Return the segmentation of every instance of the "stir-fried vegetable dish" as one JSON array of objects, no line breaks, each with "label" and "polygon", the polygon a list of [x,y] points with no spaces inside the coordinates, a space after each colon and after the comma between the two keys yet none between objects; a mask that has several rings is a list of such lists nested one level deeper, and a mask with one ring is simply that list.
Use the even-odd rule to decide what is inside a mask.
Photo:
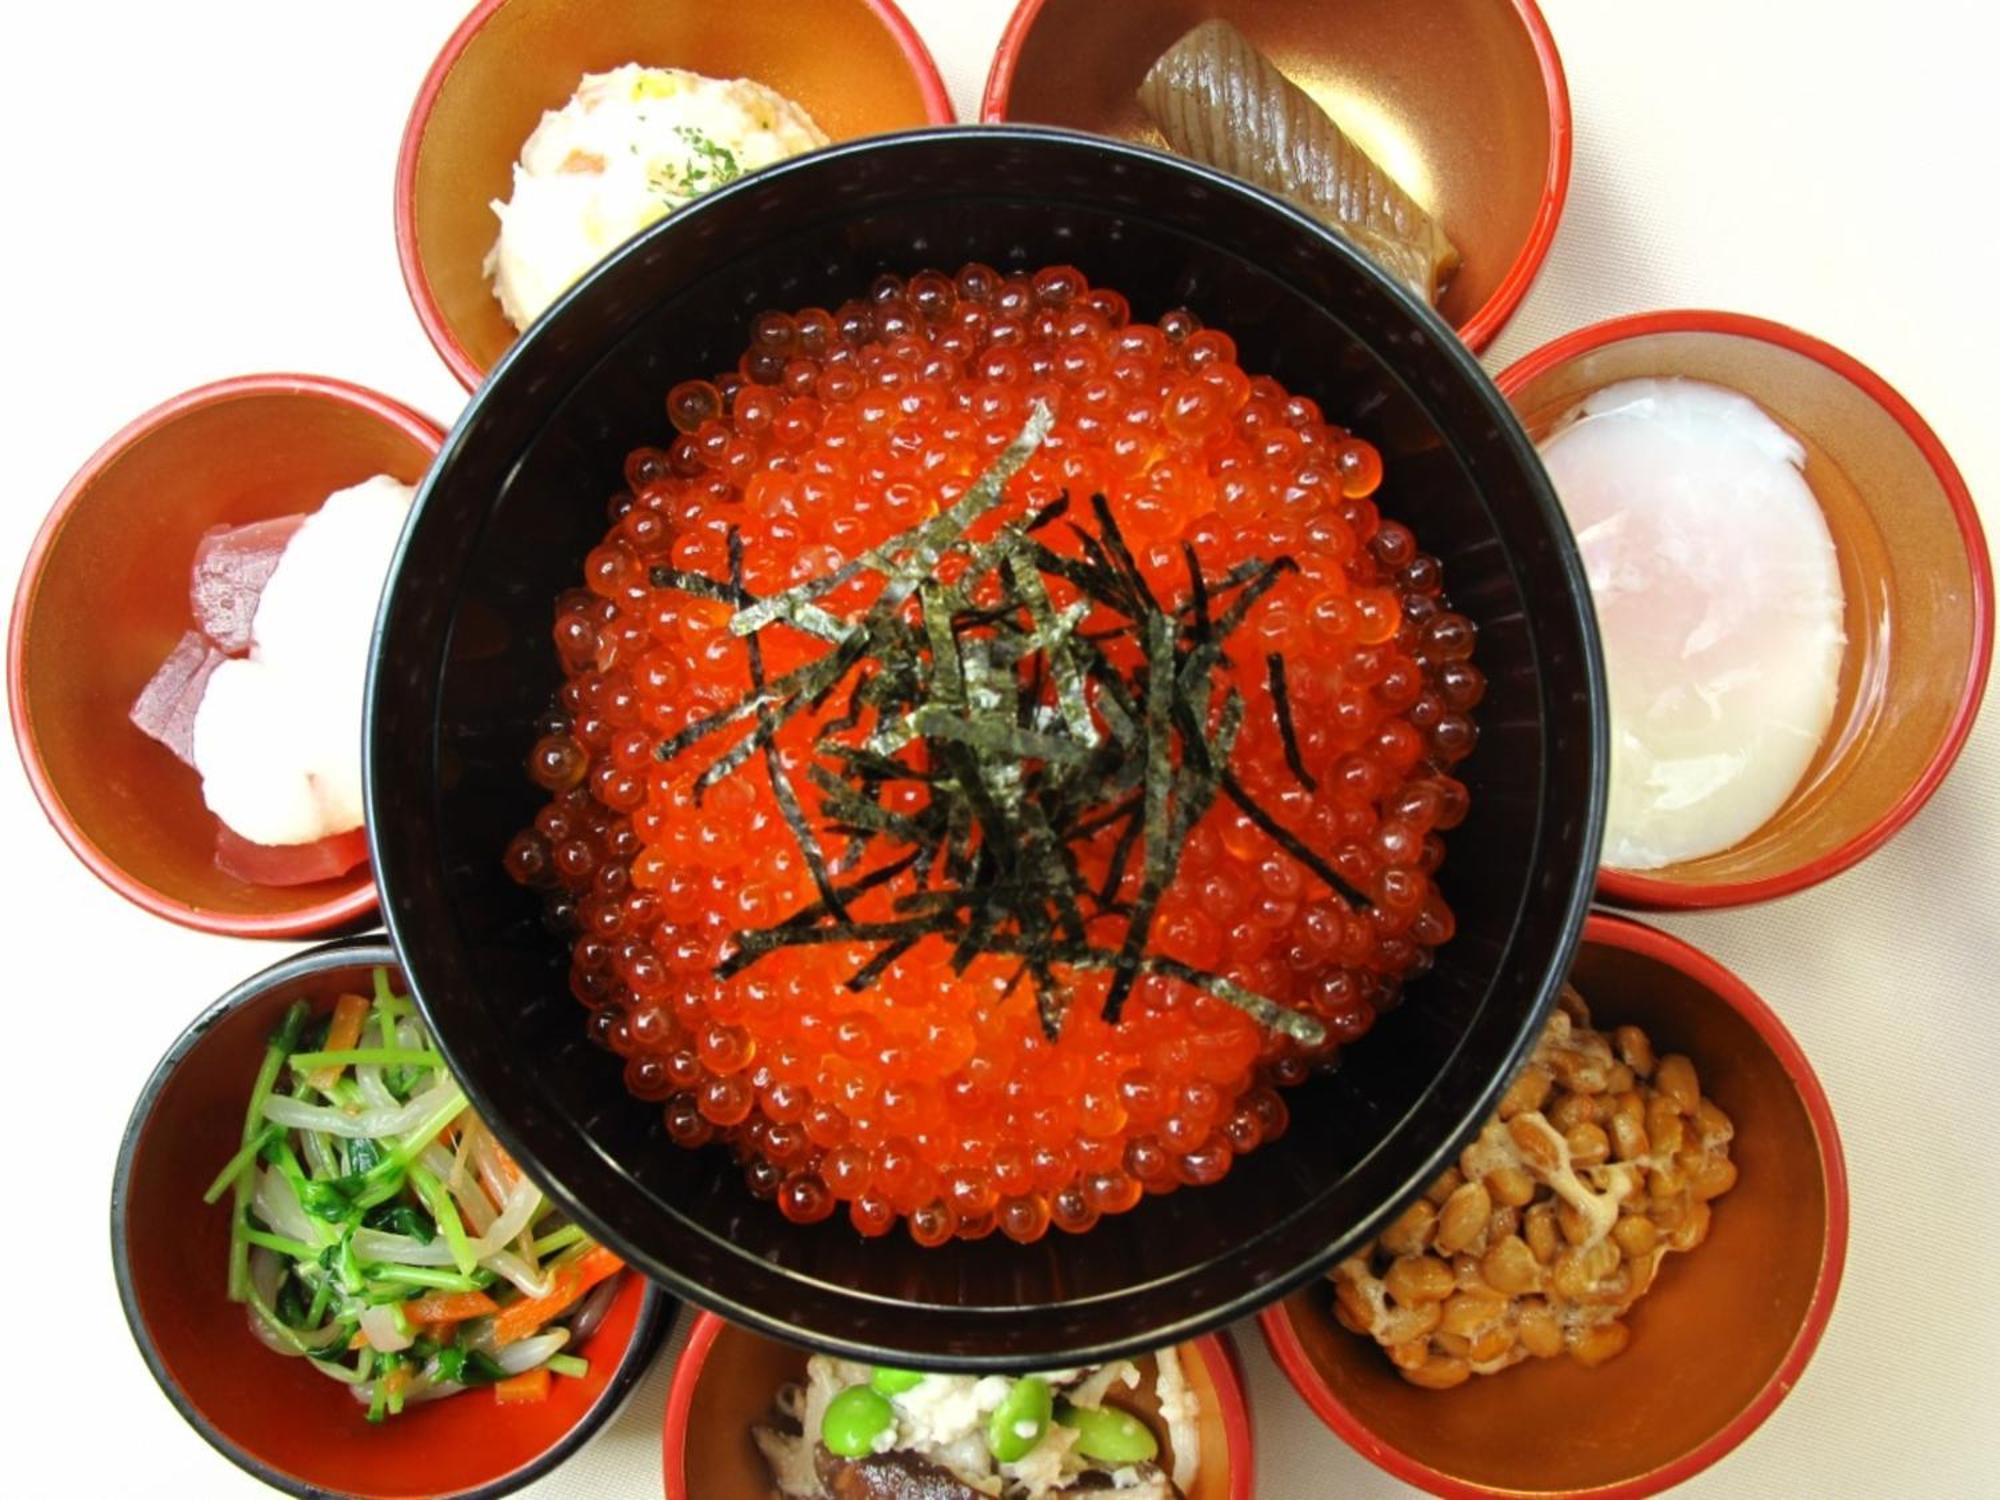
[{"label": "stir-fried vegetable dish", "polygon": [[227,1286],[261,1342],[282,1355],[308,1358],[322,1374],[346,1384],[376,1422],[413,1404],[488,1385],[502,1403],[541,1400],[555,1377],[583,1378],[590,1367],[576,1352],[610,1304],[623,1263],[550,1204],[473,1111],[408,998],[393,993],[386,970],[375,970],[372,998],[345,993],[321,1019],[304,1000],[293,1005],[268,1043],[245,1113],[241,1147],[204,1194],[208,1203],[232,1200]]}]

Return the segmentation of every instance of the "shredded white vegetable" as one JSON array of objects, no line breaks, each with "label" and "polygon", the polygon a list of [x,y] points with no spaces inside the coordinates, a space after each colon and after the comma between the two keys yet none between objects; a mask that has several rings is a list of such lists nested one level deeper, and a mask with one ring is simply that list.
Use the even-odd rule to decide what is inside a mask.
[{"label": "shredded white vegetable", "polygon": [[531,1271],[519,1257],[510,1251],[497,1251],[480,1257],[479,1264],[510,1282],[529,1298],[538,1299],[547,1295],[552,1288],[550,1280]]},{"label": "shredded white vegetable", "polygon": [[305,1162],[311,1174],[317,1179],[341,1176],[333,1149],[328,1139],[323,1133],[315,1131],[304,1131],[299,1134]]},{"label": "shredded white vegetable", "polygon": [[359,1065],[354,1070],[355,1079],[360,1092],[371,1108],[382,1110],[393,1110],[401,1107],[384,1082],[379,1065]]},{"label": "shredded white vegetable", "polygon": [[[284,1262],[274,1253],[260,1246],[252,1248],[249,1259],[251,1283],[259,1302],[266,1307],[275,1307],[279,1289],[284,1276]],[[247,1309],[250,1329],[255,1337],[268,1348],[286,1357],[301,1357],[301,1352],[295,1343],[286,1340],[268,1324],[256,1306],[252,1305]]]},{"label": "shredded white vegetable", "polygon": [[285,1095],[273,1094],[265,1102],[263,1112],[266,1119],[291,1129],[318,1130],[352,1139],[401,1137],[425,1123],[458,1092],[457,1085],[447,1077],[405,1104],[391,1108],[352,1112],[335,1107],[310,1105]]},{"label": "shredded white vegetable", "polygon": [[470,1179],[469,1172],[473,1142],[478,1133],[479,1127],[475,1117],[460,1133],[457,1148],[452,1157],[451,1169],[444,1179],[448,1188],[456,1195],[461,1194]]},{"label": "shredded white vegetable", "polygon": [[473,1159],[478,1172],[481,1185],[495,1203],[506,1203],[510,1196],[510,1183],[515,1174],[510,1171],[497,1142],[481,1121],[473,1132]]},{"label": "shredded white vegetable", "polygon": [[506,1249],[532,1222],[541,1205],[542,1193],[524,1177],[505,1201],[499,1217],[493,1221],[478,1243],[478,1250],[482,1255]]},{"label": "shredded white vegetable", "polygon": [[499,1367],[509,1375],[520,1374],[538,1367],[551,1356],[561,1351],[569,1343],[570,1335],[568,1328],[557,1328],[543,1334],[517,1341],[500,1350],[494,1357]]},{"label": "shredded white vegetable", "polygon": [[1167,1346],[1156,1353],[1157,1372],[1156,1389],[1161,1417],[1167,1428],[1174,1459],[1171,1478],[1177,1487],[1185,1491],[1193,1485],[1200,1463],[1199,1400],[1183,1375],[1176,1349]]},{"label": "shredded white vegetable", "polygon": [[359,1315],[359,1323],[371,1346],[379,1352],[389,1353],[398,1352],[411,1346],[414,1339],[402,1330],[396,1315],[397,1308],[381,1305],[366,1307]]},{"label": "shredded white vegetable", "polygon": [[362,1228],[353,1234],[353,1245],[356,1256],[366,1262],[423,1267],[445,1267],[453,1264],[452,1252],[440,1236],[427,1244],[410,1237],[384,1231]]},{"label": "shredded white vegetable", "polygon": [[275,1233],[311,1246],[323,1245],[324,1240],[314,1222],[306,1213],[289,1181],[275,1169],[258,1169],[252,1203],[259,1218]]},{"label": "shredded white vegetable", "polygon": [[434,1143],[421,1154],[420,1161],[439,1178],[458,1209],[462,1221],[474,1237],[484,1236],[496,1217],[495,1208],[482,1192],[466,1183],[456,1171],[456,1158],[442,1146]]}]

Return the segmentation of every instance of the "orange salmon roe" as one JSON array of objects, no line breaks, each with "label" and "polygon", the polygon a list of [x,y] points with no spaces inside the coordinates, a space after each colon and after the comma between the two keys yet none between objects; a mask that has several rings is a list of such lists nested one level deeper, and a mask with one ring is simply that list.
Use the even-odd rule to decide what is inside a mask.
[{"label": "orange salmon roe", "polygon": [[[1287,1124],[1279,1092],[1359,1038],[1454,930],[1434,878],[1468,795],[1448,771],[1474,747],[1474,627],[1444,602],[1439,563],[1371,500],[1385,476],[1375,448],[1326,420],[1314,402],[1240,369],[1232,339],[1183,311],[1133,323],[1125,298],[1064,266],[1016,276],[980,266],[877,280],[866,301],[758,316],[737,371],[667,393],[672,439],[631,453],[607,534],[555,611],[554,639],[566,680],[529,765],[552,798],[506,852],[515,879],[543,889],[573,943],[571,985],[597,1040],[624,1058],[629,1090],[660,1105],[675,1143],[732,1145],[754,1191],[799,1223],[843,1213],[864,1236],[905,1225],[919,1243],[1083,1230],[1153,1194],[1214,1182]],[[781,947],[718,979],[737,932],[772,926],[816,902],[815,880],[758,755],[696,797],[694,782],[742,732],[720,733],[663,762],[662,741],[745,697],[752,668],[729,603],[651,581],[655,566],[727,581],[735,531],[744,589],[761,598],[821,575],[950,506],[1019,434],[1036,401],[1055,412],[1055,427],[968,540],[1057,501],[1104,494],[1154,596],[1171,611],[1191,595],[1185,542],[1210,581],[1252,558],[1295,563],[1248,613],[1217,673],[1243,693],[1245,714],[1230,766],[1248,796],[1333,868],[1362,901],[1347,900],[1223,797],[1192,828],[1146,947],[1320,1019],[1326,1040],[1305,1048],[1189,982],[1141,975],[1115,1025],[1104,1020],[1105,972],[1068,973],[1072,1002],[1053,1042],[1014,960],[983,953],[959,974],[945,938],[922,939],[858,990],[845,982],[877,954],[862,942]],[[813,827],[819,857],[840,881],[889,862],[898,846],[878,835],[852,871],[839,867],[849,837],[824,827],[809,770],[844,692],[778,729],[775,752]],[[826,642],[783,623],[756,634],[771,679],[827,652]],[[1109,825],[1069,846],[1082,883],[1107,876],[1120,829]],[[907,873],[852,901],[855,921],[880,920],[915,883]],[[818,600],[851,620],[882,586],[867,572]],[[1282,657],[1298,764],[1291,764],[1267,667]],[[885,808],[914,816],[928,793],[915,779],[882,786]],[[1115,949],[1124,919],[1098,911],[1089,938]],[[1052,550],[1082,556],[1075,534],[1054,525],[1041,534]],[[1044,580],[1058,610],[1078,592],[1054,575]],[[1118,895],[1136,896],[1141,858],[1133,857]]]}]

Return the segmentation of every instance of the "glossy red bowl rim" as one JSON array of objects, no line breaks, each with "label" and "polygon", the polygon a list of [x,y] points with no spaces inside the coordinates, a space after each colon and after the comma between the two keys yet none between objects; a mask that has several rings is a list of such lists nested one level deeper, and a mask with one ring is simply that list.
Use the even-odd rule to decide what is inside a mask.
[{"label": "glossy red bowl rim", "polygon": [[[217,1452],[271,1488],[304,1500],[336,1500],[336,1496],[272,1466],[221,1431],[173,1378],[140,1308],[132,1276],[127,1230],[130,1177],[135,1150],[161,1095],[176,1070],[228,1014],[258,1000],[274,986],[320,973],[366,966],[401,967],[400,956],[380,933],[337,940],[288,956],[239,982],[197,1016],[171,1045],[153,1069],[134,1104],[118,1146],[111,1193],[109,1222],[114,1279],[131,1336],[152,1376],[179,1415]],[[678,1305],[659,1285],[646,1282],[628,1341],[600,1395],[553,1444],[521,1467],[470,1489],[440,1493],[435,1500],[496,1500],[544,1477],[574,1454],[619,1412],[640,1382],[672,1324]]]},{"label": "glossy red bowl rim", "polygon": [[[1586,1490],[1530,1492],[1540,1500],[1638,1500],[1676,1486],[1716,1463],[1750,1436],[1793,1389],[1817,1347],[1831,1316],[1846,1264],[1851,1204],[1844,1154],[1831,1105],[1804,1052],[1773,1009],[1736,974],[1683,940],[1627,917],[1594,911],[1587,917],[1581,941],[1626,950],[1668,965],[1714,993],[1749,1023],[1775,1055],[1798,1093],[1813,1128],[1826,1195],[1826,1239],[1811,1303],[1787,1353],[1764,1385],[1728,1423],[1679,1458],[1635,1478]],[[1379,1438],[1341,1402],[1312,1366],[1281,1302],[1259,1313],[1259,1327],[1271,1354],[1297,1392],[1320,1419],[1358,1453],[1398,1479],[1450,1500],[1487,1500],[1524,1494],[1470,1483],[1439,1471]]]},{"label": "glossy red bowl rim", "polygon": [[[1514,313],[1539,274],[1549,252],[1565,206],[1572,166],[1573,118],[1565,72],[1554,39],[1535,0],[1510,0],[1535,52],[1548,105],[1549,127],[1549,160],[1534,221],[1518,254],[1491,296],[1456,333],[1475,354],[1489,344]],[[991,64],[982,97],[981,120],[988,123],[1007,123],[1012,89],[1025,41],[1048,0],[1021,0],[1006,25]]]},{"label": "glossy red bowl rim", "polygon": [[[436,298],[418,252],[414,202],[417,161],[437,97],[462,54],[491,17],[511,0],[480,0],[449,37],[427,71],[406,122],[399,149],[395,180],[394,222],[398,259],[405,288],[430,343],[467,391],[478,389],[486,374],[452,331]],[[952,125],[956,118],[946,87],[929,51],[913,24],[892,0],[860,0],[893,37],[917,83],[930,125]]]},{"label": "glossy red bowl rim", "polygon": [[1705,309],[1671,309],[1617,317],[1576,330],[1526,354],[1495,377],[1501,393],[1510,399],[1531,381],[1584,354],[1631,339],[1665,333],[1728,334],[1772,344],[1820,363],[1858,388],[1899,425],[1921,454],[1940,485],[1958,527],[1972,579],[1973,651],[1959,702],[1942,740],[1921,773],[1876,821],[1834,849],[1791,870],[1755,880],[1690,884],[1600,866],[1599,898],[1620,904],[1655,910],[1700,910],[1750,904],[1792,894],[1843,872],[1883,845],[1925,805],[1954,765],[1976,719],[1988,679],[1994,649],[1995,607],[1993,566],[1980,518],[1964,479],[1937,435],[1906,398],[1872,369],[1831,344],[1790,326],[1749,315]]},{"label": "glossy red bowl rim", "polygon": [[79,860],[112,890],[146,911],[198,931],[245,938],[294,938],[324,934],[370,914],[379,904],[371,866],[341,893],[295,911],[259,915],[199,910],[136,878],[97,847],[74,822],[48,775],[28,719],[26,677],[26,627],[47,559],[73,508],[101,474],[138,442],[194,411],[249,395],[305,395],[346,405],[389,425],[436,456],[446,430],[413,408],[372,389],[336,377],[278,372],[240,375],[175,394],[126,424],[96,450],[64,486],[29,548],[14,597],[7,643],[7,695],[15,742],[25,773],[45,816]]},{"label": "glossy red bowl rim", "polygon": [[[1255,1485],[1254,1442],[1251,1413],[1235,1348],[1227,1332],[1214,1332],[1186,1341],[1199,1349],[1219,1400],[1229,1474],[1229,1500],[1253,1500]],[[695,1393],[715,1341],[730,1324],[719,1315],[704,1311],[697,1314],[686,1343],[677,1356],[665,1408],[662,1443],[662,1465],[666,1500],[699,1500],[687,1490],[684,1460],[689,1421]]]}]

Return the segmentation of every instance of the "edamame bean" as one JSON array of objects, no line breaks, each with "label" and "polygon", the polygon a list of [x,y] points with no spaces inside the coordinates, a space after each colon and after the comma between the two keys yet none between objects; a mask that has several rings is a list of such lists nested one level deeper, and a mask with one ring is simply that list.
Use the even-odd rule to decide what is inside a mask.
[{"label": "edamame bean", "polygon": [[1013,1462],[1023,1458],[1039,1444],[1052,1417],[1053,1401],[1050,1387],[1042,1377],[1030,1375],[1017,1380],[989,1417],[988,1436],[990,1450],[999,1462]]},{"label": "edamame bean", "polygon": [[821,1439],[829,1451],[841,1457],[856,1458],[872,1454],[876,1438],[892,1427],[895,1419],[888,1400],[870,1387],[856,1385],[843,1390],[829,1402],[822,1419]]},{"label": "edamame bean", "polygon": [[1135,1464],[1155,1460],[1159,1451],[1158,1441],[1150,1429],[1130,1413],[1112,1407],[1094,1408],[1077,1407],[1065,1403],[1055,1414],[1055,1420],[1076,1432],[1075,1451],[1088,1458],[1115,1465]]},{"label": "edamame bean", "polygon": [[924,1377],[920,1372],[876,1365],[872,1372],[870,1384],[874,1390],[885,1396],[893,1396],[907,1392],[920,1384]]}]

